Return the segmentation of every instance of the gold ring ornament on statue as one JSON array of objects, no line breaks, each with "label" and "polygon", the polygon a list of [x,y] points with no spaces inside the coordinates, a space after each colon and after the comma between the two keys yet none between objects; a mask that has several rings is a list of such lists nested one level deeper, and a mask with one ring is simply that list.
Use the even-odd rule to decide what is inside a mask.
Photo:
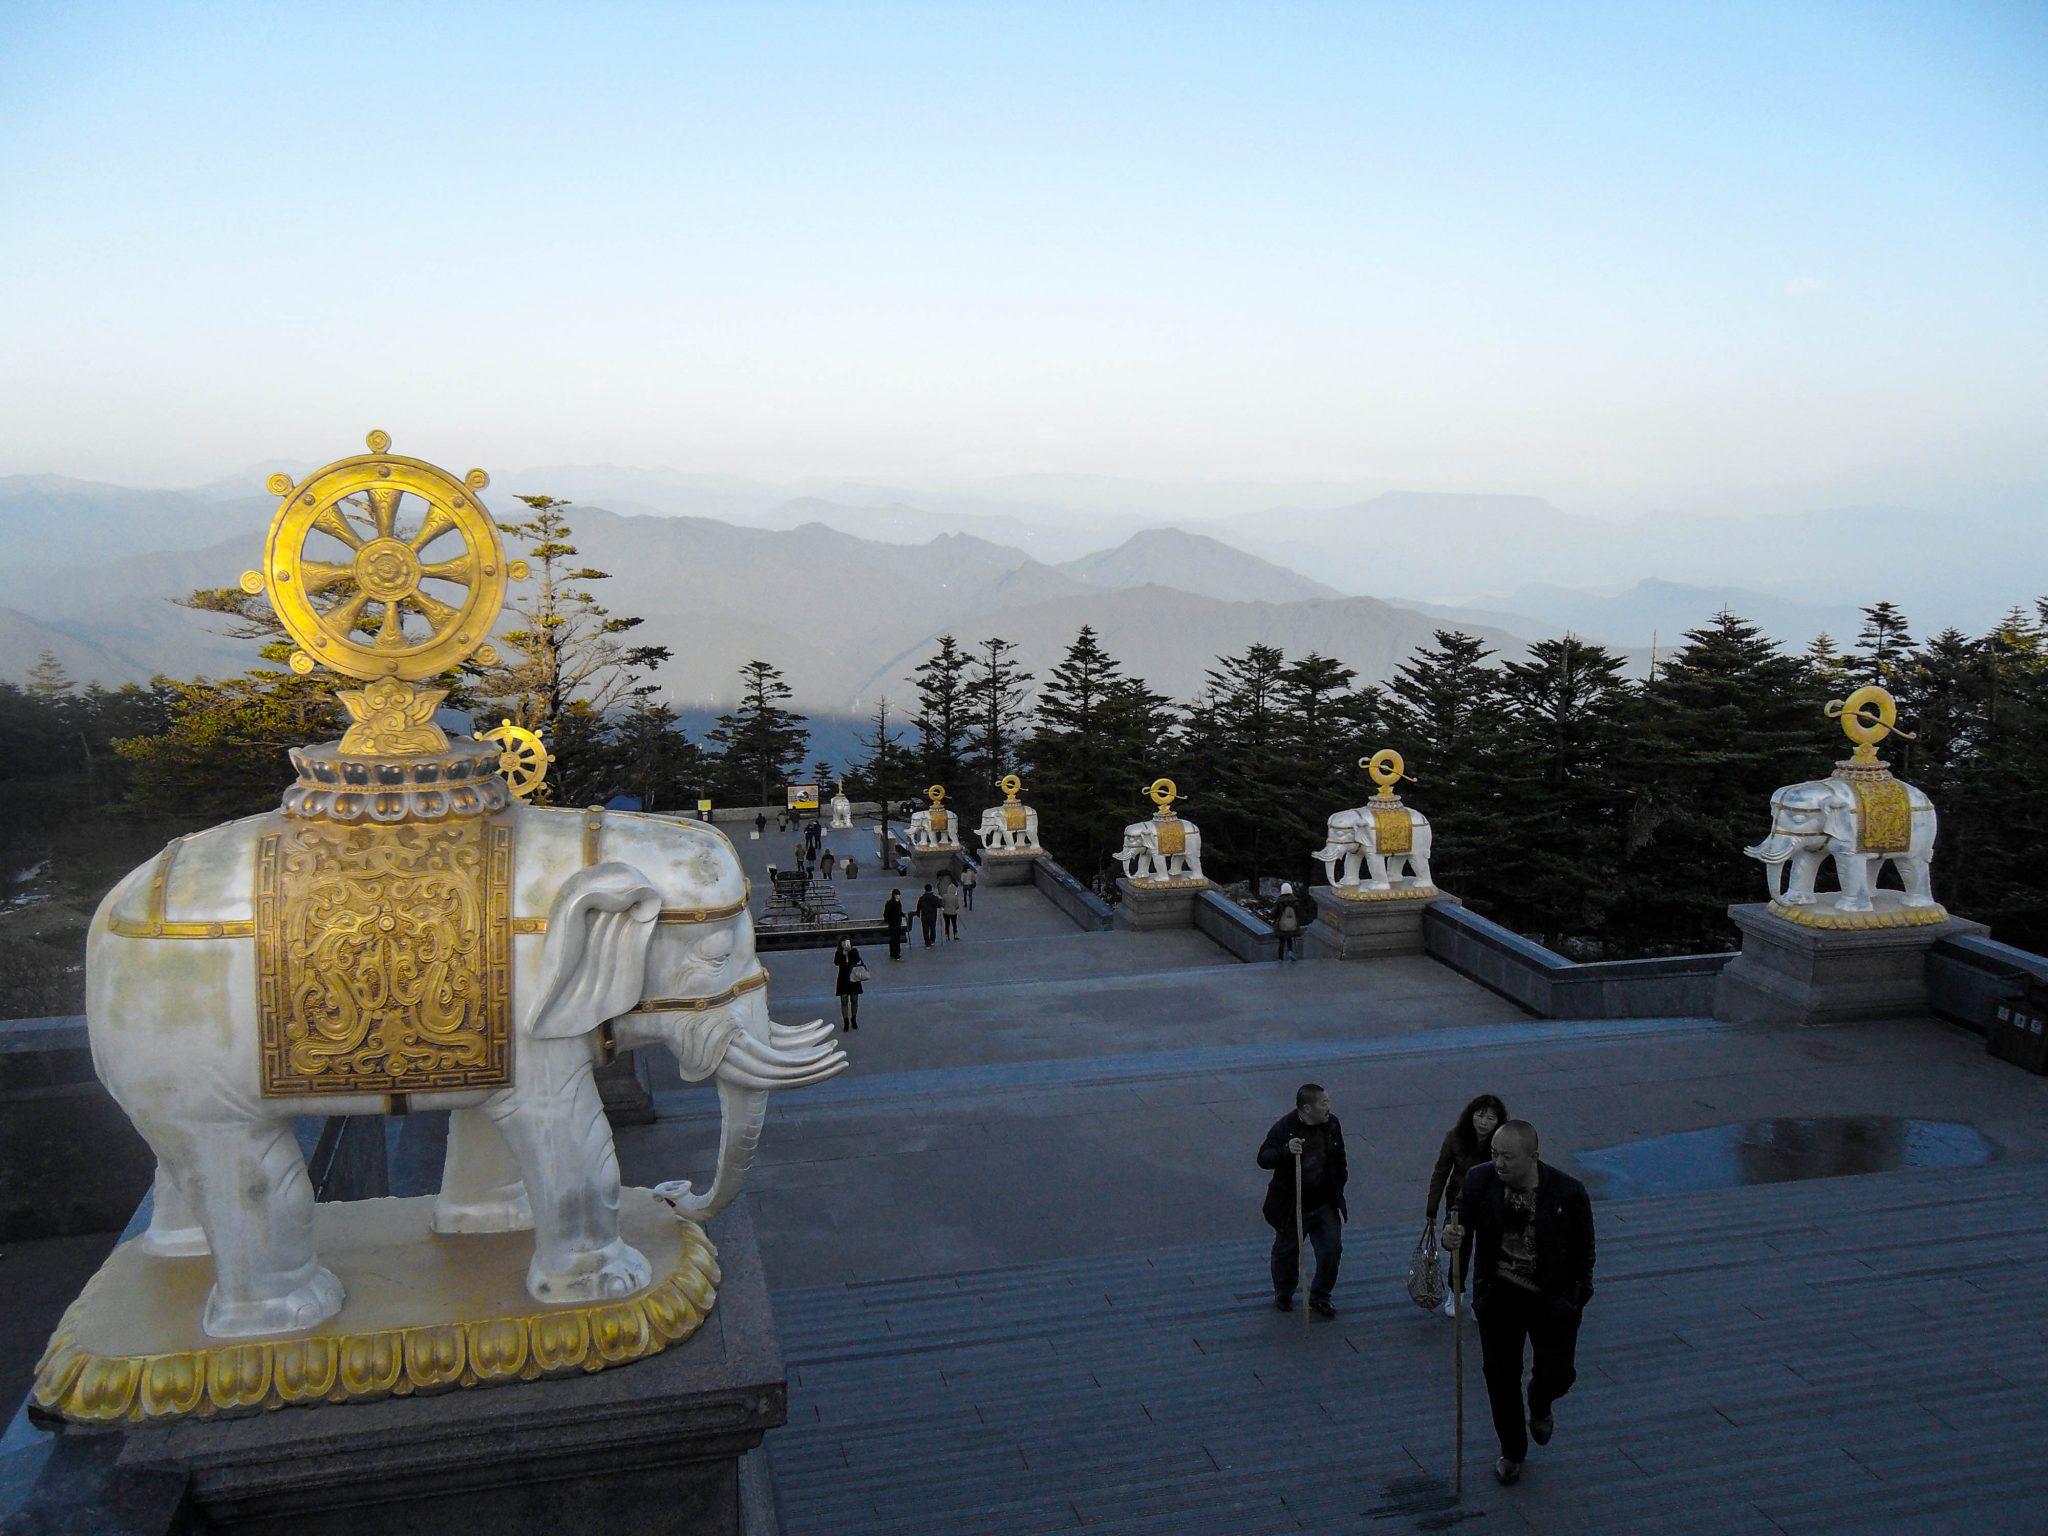
[{"label": "gold ring ornament on statue", "polygon": [[1171,779],[1162,777],[1154,781],[1145,792],[1158,808],[1157,814],[1161,816],[1171,816],[1171,805],[1179,798],[1177,788]]},{"label": "gold ring ornament on statue", "polygon": [[506,561],[497,528],[478,498],[489,477],[477,468],[461,479],[423,461],[389,454],[389,434],[374,430],[366,438],[370,453],[334,462],[297,484],[282,472],[269,478],[269,489],[282,498],[268,535],[263,567],[243,574],[241,588],[251,594],[266,592],[297,649],[290,663],[302,675],[318,665],[354,678],[416,681],[444,673],[472,655],[485,666],[498,659],[488,640],[504,599],[507,579],[525,579],[525,561]]},{"label": "gold ring ornament on statue", "polygon": [[1396,794],[1396,787],[1406,776],[1404,760],[1399,752],[1392,749],[1382,749],[1367,758],[1360,758],[1359,764],[1379,787],[1377,795],[1381,798],[1393,798]]},{"label": "gold ring ornament on statue", "polygon": [[1828,718],[1839,718],[1844,733],[1856,746],[1851,760],[1860,764],[1875,762],[1877,745],[1894,733],[1909,741],[1917,739],[1914,735],[1898,729],[1896,703],[1892,695],[1881,686],[1867,685],[1852,692],[1845,700],[1828,702],[1824,711]]},{"label": "gold ring ornament on statue", "polygon": [[998,781],[998,788],[1003,791],[1006,797],[1006,803],[1013,803],[1018,800],[1023,784],[1019,775],[1011,772]]},{"label": "gold ring ornament on statue", "polygon": [[945,797],[946,792],[943,786],[934,784],[926,789],[925,794],[934,809],[938,808]]},{"label": "gold ring ornament on statue", "polygon": [[542,785],[552,758],[539,735],[504,718],[499,728],[476,734],[475,739],[494,742],[500,746],[499,770],[516,798],[525,801]]}]

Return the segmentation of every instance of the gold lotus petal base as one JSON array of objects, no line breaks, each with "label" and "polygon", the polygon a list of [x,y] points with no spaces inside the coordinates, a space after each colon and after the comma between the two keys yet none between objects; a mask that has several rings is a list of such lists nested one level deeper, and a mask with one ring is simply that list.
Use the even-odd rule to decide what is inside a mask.
[{"label": "gold lotus petal base", "polygon": [[1328,887],[1333,899],[1349,902],[1371,902],[1408,900],[1431,901],[1440,894],[1434,886],[1397,885],[1381,890],[1369,889],[1361,885]]},{"label": "gold lotus petal base", "polygon": [[[1806,927],[1831,930],[1874,930],[1937,925],[1949,921],[1949,913],[1939,904],[1916,908],[1890,904],[1881,900],[1872,911],[1846,912],[1830,905],[1791,906],[1775,901],[1768,904],[1769,913],[1786,921]],[[1879,892],[1877,897],[1882,898],[1892,893]]]},{"label": "gold lotus petal base", "polygon": [[704,1233],[645,1189],[622,1190],[621,1234],[648,1258],[657,1279],[635,1297],[584,1305],[542,1306],[527,1295],[524,1281],[533,1246],[532,1232],[439,1236],[429,1233],[433,1196],[328,1204],[316,1207],[316,1242],[321,1261],[341,1279],[348,1297],[340,1314],[312,1333],[230,1342],[207,1338],[199,1320],[214,1275],[211,1258],[160,1258],[144,1254],[135,1240],[118,1247],[66,1312],[39,1363],[30,1404],[45,1413],[83,1424],[244,1415],[296,1405],[338,1404],[586,1374],[653,1355],[690,1337],[713,1306],[720,1275],[714,1247]]}]

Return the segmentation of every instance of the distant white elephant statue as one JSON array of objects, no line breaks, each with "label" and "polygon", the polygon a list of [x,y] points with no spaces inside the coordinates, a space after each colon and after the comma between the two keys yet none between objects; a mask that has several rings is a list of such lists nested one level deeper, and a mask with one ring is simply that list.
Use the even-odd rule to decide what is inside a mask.
[{"label": "distant white elephant statue", "polygon": [[1197,824],[1171,815],[1155,817],[1125,826],[1123,844],[1118,857],[1130,879],[1143,881],[1204,880],[1201,864],[1201,837]]},{"label": "distant white elephant statue", "polygon": [[[1398,802],[1391,806],[1368,805],[1336,812],[1328,818],[1325,845],[1311,856],[1323,864],[1329,885],[1334,889],[1358,888],[1385,892],[1406,873],[1419,888],[1433,886],[1429,863],[1432,844],[1431,826],[1422,814]],[[1402,842],[1398,829],[1405,827],[1407,848],[1389,852],[1384,845]]]},{"label": "distant white elephant statue", "polygon": [[[593,1072],[610,1048],[669,1047],[686,1080],[716,1079],[723,1113],[716,1173],[705,1191],[679,1181],[656,1191],[699,1220],[732,1201],[755,1151],[770,1090],[819,1083],[848,1064],[824,1021],[788,1028],[771,1021],[739,860],[721,834],[699,823],[510,806],[492,820],[508,823],[510,1087],[407,1094],[412,1110],[451,1110],[445,1168],[431,1226],[439,1233],[534,1230],[526,1289],[543,1304],[583,1303],[632,1294],[651,1282],[650,1263],[620,1237],[620,1171]],[[161,1255],[213,1254],[215,1277],[202,1319],[207,1334],[232,1339],[313,1328],[341,1309],[342,1286],[314,1252],[314,1194],[293,1129],[293,1117],[386,1112],[384,1092],[266,1097],[258,997],[273,956],[260,956],[252,918],[260,844],[289,820],[274,812],[196,833],[128,876],[99,905],[87,938],[87,1026],[97,1072],[159,1159],[145,1251]],[[380,943],[378,930],[425,932],[411,958],[362,971],[323,1000],[372,1033],[391,994],[423,991],[428,1011],[459,1012],[464,999],[441,996],[450,961],[432,948],[439,911],[412,898],[354,900],[337,890],[310,934],[346,934],[362,948]],[[402,847],[406,828],[376,828]]]},{"label": "distant white elephant statue", "polygon": [[925,792],[931,803],[928,809],[913,811],[909,818],[909,840],[911,848],[952,848],[959,844],[958,816],[943,808],[944,789],[934,784]]},{"label": "distant white elephant statue", "polygon": [[1873,847],[1867,818],[1853,781],[1834,777],[1782,787],[1771,798],[1771,834],[1743,852],[1765,863],[1770,900],[1789,907],[1809,907],[1817,901],[1815,884],[1822,861],[1832,858],[1840,891],[1830,904],[1845,914],[1874,911],[1873,893],[1881,866],[1889,860],[1898,872],[1904,891],[1903,908],[1936,907],[1931,891],[1930,866],[1937,834],[1937,816],[1932,802],[1919,788],[1887,779],[1887,792],[1903,799],[1904,814],[1891,837],[1880,836]]},{"label": "distant white elephant statue", "polygon": [[851,803],[842,791],[834,795],[829,802],[830,810],[830,827],[834,829],[850,829],[853,825]]},{"label": "distant white elephant statue", "polygon": [[1038,814],[1035,808],[1021,803],[1017,798],[1023,787],[1018,775],[1009,774],[998,783],[1007,796],[1004,804],[987,808],[983,813],[977,833],[985,850],[997,852],[1039,851]]}]

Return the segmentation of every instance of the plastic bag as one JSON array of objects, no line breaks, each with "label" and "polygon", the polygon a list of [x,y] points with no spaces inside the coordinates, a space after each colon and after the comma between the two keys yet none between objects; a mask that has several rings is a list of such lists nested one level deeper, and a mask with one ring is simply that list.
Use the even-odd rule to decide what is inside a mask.
[{"label": "plastic bag", "polygon": [[1426,1310],[1441,1308],[1447,1292],[1442,1263],[1442,1251],[1434,1220],[1426,1218],[1421,1236],[1412,1256],[1407,1279],[1408,1294],[1417,1305]]}]

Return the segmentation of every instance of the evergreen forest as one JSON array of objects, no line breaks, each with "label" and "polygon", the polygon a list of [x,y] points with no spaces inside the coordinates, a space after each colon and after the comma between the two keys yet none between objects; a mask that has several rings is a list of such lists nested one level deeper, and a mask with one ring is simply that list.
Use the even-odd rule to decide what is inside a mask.
[{"label": "evergreen forest", "polygon": [[[1827,635],[1793,654],[1730,612],[1695,630],[1640,679],[1612,651],[1565,635],[1506,662],[1469,635],[1442,629],[1382,684],[1363,684],[1337,660],[1258,646],[1214,661],[1198,698],[1173,701],[1129,675],[1086,627],[1042,679],[1022,669],[1008,640],[947,637],[866,720],[857,762],[809,762],[809,731],[778,668],[762,659],[742,668],[737,705],[694,741],[654,694],[667,651],[633,643],[636,618],[610,613],[595,596],[606,573],[578,565],[567,504],[536,496],[506,532],[526,545],[539,578],[509,618],[497,664],[446,676],[448,703],[481,731],[507,720],[540,732],[555,757],[546,794],[568,806],[631,796],[650,811],[780,803],[786,781],[843,779],[850,796],[883,802],[893,821],[937,782],[972,826],[1004,773],[1020,772],[1050,854],[1084,881],[1110,891],[1122,827],[1151,813],[1144,787],[1168,776],[1203,833],[1205,871],[1218,883],[1242,883],[1256,906],[1279,880],[1316,881],[1326,816],[1372,793],[1359,760],[1390,746],[1405,758],[1404,798],[1433,824],[1435,881],[1481,914],[1579,960],[1726,949],[1735,938],[1725,907],[1765,898],[1764,867],[1740,851],[1768,833],[1768,797],[1777,786],[1825,776],[1850,747],[1824,706],[1871,682],[1898,699],[1899,730],[1881,750],[1897,775],[1927,791],[1940,812],[1935,896],[2019,947],[2048,951],[2048,805],[2033,777],[2048,754],[2048,598],[1973,637],[1952,629],[1916,639],[1896,606],[1876,602],[1845,650]],[[0,898],[0,1017],[76,1012],[82,1005],[83,930],[100,893],[173,835],[276,806],[288,747],[340,734],[331,679],[297,676],[284,664],[290,648],[259,601],[231,588],[187,598],[261,642],[261,664],[238,678],[79,687],[47,656],[23,684],[0,684]]]}]

